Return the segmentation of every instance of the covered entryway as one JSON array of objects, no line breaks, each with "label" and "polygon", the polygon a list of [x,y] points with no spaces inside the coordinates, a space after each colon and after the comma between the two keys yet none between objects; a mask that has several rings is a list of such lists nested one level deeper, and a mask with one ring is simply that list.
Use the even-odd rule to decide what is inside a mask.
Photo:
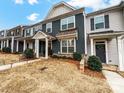
[{"label": "covered entryway", "polygon": [[[45,59],[48,59],[49,52],[49,48],[52,48],[50,46],[52,45],[48,43],[50,42],[49,41],[53,42],[51,41],[56,39],[56,38],[41,31],[38,31],[33,37],[32,39],[35,39],[35,49],[36,57],[39,58],[40,57],[40,53],[42,49],[44,51],[42,52],[46,52],[42,54],[45,54]],[[46,43],[42,45],[43,44],[39,42],[42,41]],[[44,46],[45,44],[45,50],[44,47],[40,47],[40,46]],[[40,50],[40,48],[41,48],[41,49]]]},{"label": "covered entryway", "polygon": [[106,49],[104,40],[102,43],[102,41],[100,42],[95,42],[95,50],[96,56],[98,56],[102,62],[102,63],[106,63],[106,50],[105,52]]}]

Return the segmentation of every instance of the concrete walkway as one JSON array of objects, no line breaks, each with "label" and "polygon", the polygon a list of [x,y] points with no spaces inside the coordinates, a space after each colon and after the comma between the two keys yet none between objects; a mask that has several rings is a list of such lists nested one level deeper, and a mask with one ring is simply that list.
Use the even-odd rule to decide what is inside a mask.
[{"label": "concrete walkway", "polygon": [[107,81],[112,89],[114,93],[124,93],[124,78],[118,74],[118,73],[105,70],[103,70],[103,73],[107,79]]}]

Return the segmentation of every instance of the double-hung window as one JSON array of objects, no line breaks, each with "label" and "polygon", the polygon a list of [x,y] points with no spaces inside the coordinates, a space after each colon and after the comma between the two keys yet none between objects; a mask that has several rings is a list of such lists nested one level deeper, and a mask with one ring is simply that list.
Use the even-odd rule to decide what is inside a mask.
[{"label": "double-hung window", "polygon": [[74,49],[75,49],[74,40],[75,39],[64,39],[66,40],[62,40],[61,43],[61,52],[67,54],[75,52]]},{"label": "double-hung window", "polygon": [[95,17],[95,21],[94,19],[95,24],[93,25],[95,25],[95,29],[101,29],[105,27],[104,16],[99,16]]},{"label": "double-hung window", "polygon": [[46,32],[51,33],[52,33],[52,21],[51,23],[47,23],[46,26]]},{"label": "double-hung window", "polygon": [[68,17],[61,20],[61,29],[62,31],[67,30],[73,28],[75,28],[75,16],[70,16],[72,17]]},{"label": "double-hung window", "polygon": [[1,36],[5,35],[4,34],[4,32],[1,32]]}]

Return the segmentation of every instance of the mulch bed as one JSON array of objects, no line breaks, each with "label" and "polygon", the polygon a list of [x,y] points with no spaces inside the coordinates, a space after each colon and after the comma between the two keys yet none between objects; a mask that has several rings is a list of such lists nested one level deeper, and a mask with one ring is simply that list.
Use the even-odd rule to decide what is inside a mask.
[{"label": "mulch bed", "polygon": [[91,70],[87,67],[85,67],[84,72],[84,74],[89,76],[98,78],[105,79],[106,79],[102,72],[93,71]]},{"label": "mulch bed", "polygon": [[[86,66],[83,73],[82,71],[83,74],[93,77],[102,79],[106,79],[102,72],[99,72],[91,70],[87,67]],[[80,62],[75,60],[70,60],[69,63],[75,64],[79,70]]]}]

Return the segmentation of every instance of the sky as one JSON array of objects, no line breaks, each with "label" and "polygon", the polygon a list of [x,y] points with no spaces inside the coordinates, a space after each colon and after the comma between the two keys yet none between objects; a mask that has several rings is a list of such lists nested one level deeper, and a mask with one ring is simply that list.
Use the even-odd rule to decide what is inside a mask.
[{"label": "sky", "polygon": [[[44,19],[48,12],[51,7],[55,4],[59,2],[61,2],[61,0],[1,0],[0,3],[0,30],[5,29],[9,29],[15,26],[20,25],[24,25],[33,24],[38,22]],[[86,7],[86,11],[87,13],[95,11],[101,9],[105,8],[119,4],[121,0],[62,0],[64,1],[75,7],[79,8],[84,7]]]}]

